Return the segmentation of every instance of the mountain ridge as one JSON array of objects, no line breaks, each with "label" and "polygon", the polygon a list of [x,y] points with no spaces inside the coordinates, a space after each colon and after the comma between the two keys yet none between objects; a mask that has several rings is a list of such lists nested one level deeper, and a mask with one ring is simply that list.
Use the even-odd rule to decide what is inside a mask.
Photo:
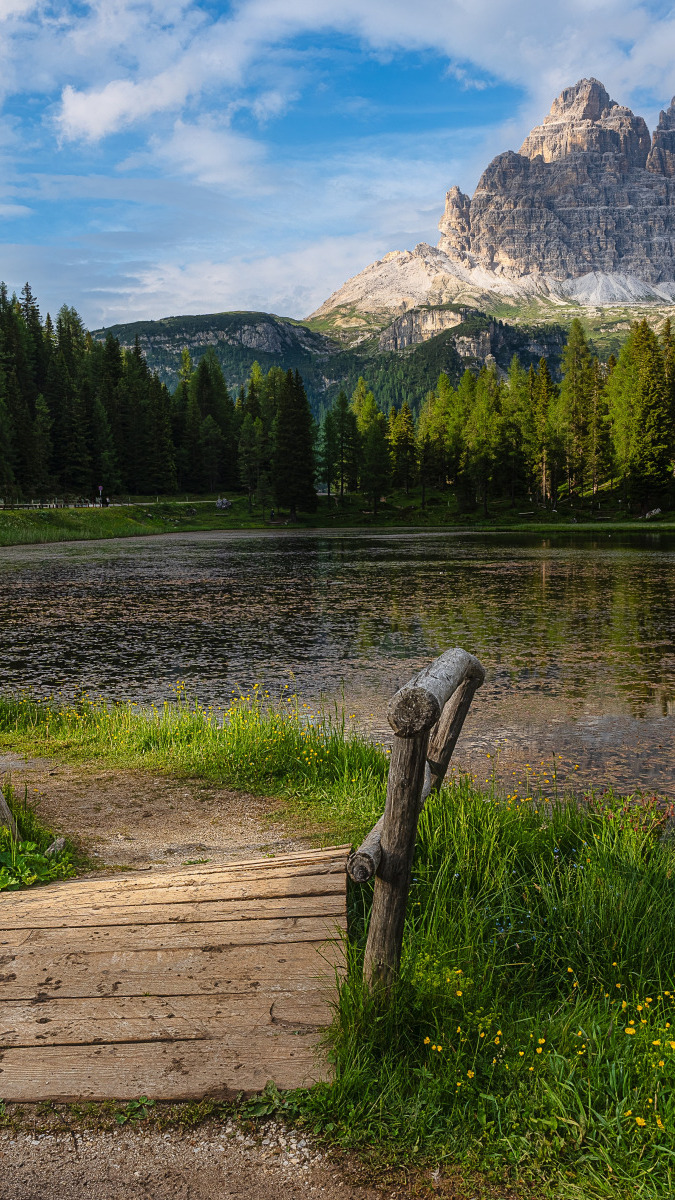
[{"label": "mountain ridge", "polygon": [[343,284],[307,320],[312,327],[357,332],[360,316],[384,320],[421,304],[463,303],[488,309],[501,302],[517,311],[535,303],[548,317],[565,306],[670,305],[675,299],[675,98],[662,114],[652,136],[643,119],[612,99],[598,79],[585,79],[562,91],[541,124],[533,129],[517,152],[510,150],[496,156],[484,171],[471,198],[455,186],[447,192],[438,245],[419,244],[411,251],[392,251]]}]

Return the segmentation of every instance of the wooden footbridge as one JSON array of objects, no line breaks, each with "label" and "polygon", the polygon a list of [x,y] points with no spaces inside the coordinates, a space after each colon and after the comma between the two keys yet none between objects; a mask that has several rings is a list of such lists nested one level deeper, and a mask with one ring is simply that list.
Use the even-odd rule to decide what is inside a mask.
[{"label": "wooden footbridge", "polygon": [[346,923],[346,871],[357,884],[375,878],[363,979],[386,1000],[399,965],[418,818],[428,794],[441,786],[472,698],[484,678],[483,667],[474,657],[458,647],[442,655],[395,694],[387,715],[394,734],[385,812],[354,855],[344,846],[223,866],[55,884],[0,897],[0,1097],[13,1101],[149,1098],[175,1100],[257,1091],[273,1080],[281,1089],[308,1085],[329,1073],[319,1050],[321,1029],[330,1022],[338,977],[343,970]]},{"label": "wooden footbridge", "polygon": [[326,1062],[317,1051],[321,1028],[331,1022],[337,972],[343,971],[347,846],[234,864],[57,883],[0,897],[0,1097],[7,1101],[155,1098],[177,1100],[258,1091],[272,1079],[281,1089],[307,1085],[326,1075]]}]

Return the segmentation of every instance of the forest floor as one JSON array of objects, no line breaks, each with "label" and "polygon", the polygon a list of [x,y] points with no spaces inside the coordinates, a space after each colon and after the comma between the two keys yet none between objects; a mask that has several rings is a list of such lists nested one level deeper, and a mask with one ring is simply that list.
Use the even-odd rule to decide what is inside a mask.
[{"label": "forest floor", "polygon": [[606,527],[622,531],[671,530],[675,529],[675,511],[669,508],[647,521],[636,514],[626,517],[618,494],[604,494],[598,508],[590,509],[588,500],[561,499],[555,512],[526,501],[513,505],[506,499],[491,501],[487,515],[480,509],[463,511],[454,492],[428,491],[423,506],[420,488],[393,493],[373,512],[362,495],[352,493],[343,498],[320,496],[316,513],[299,515],[292,523],[287,513],[263,511],[257,506],[250,512],[247,497],[235,494],[230,510],[216,509],[216,496],[180,501],[174,499],[132,498],[127,504],[115,504],[108,508],[0,509],[0,546],[113,538],[208,530],[306,529],[325,530],[416,527],[484,531],[588,533]]}]

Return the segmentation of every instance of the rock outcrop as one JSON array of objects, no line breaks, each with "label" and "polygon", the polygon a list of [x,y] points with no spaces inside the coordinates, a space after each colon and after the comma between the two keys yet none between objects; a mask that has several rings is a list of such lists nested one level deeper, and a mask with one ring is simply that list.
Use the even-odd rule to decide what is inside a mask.
[{"label": "rock outcrop", "polygon": [[349,281],[318,310],[321,316],[348,304],[363,311],[401,312],[415,304],[472,303],[484,307],[487,294],[519,298],[539,296],[558,303],[599,304],[671,303],[675,297],[675,99],[662,114],[652,137],[643,119],[612,100],[601,82],[590,78],[562,91],[541,125],[532,130],[519,149],[498,155],[486,168],[471,199],[455,186],[447,193],[437,250],[425,245],[389,255]]}]

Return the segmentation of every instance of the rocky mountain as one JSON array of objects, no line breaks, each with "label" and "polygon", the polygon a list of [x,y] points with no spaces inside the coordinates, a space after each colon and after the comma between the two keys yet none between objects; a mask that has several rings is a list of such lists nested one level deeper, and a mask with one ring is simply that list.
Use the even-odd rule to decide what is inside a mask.
[{"label": "rocky mountain", "polygon": [[314,412],[319,415],[323,406],[330,403],[341,386],[350,394],[360,376],[364,376],[385,409],[392,403],[399,405],[406,399],[415,409],[443,370],[456,382],[467,367],[476,369],[493,360],[504,371],[516,353],[525,367],[546,356],[555,372],[564,340],[564,329],[554,326],[512,326],[467,306],[422,307],[396,317],[378,337],[377,333],[351,347],[298,323],[265,313],[241,312],[175,317],[119,325],[93,331],[93,336],[101,340],[110,332],[128,349],[137,341],[149,365],[172,390],[177,384],[183,348],[189,349],[195,365],[209,346],[214,348],[229,388],[234,392],[247,380],[254,360],[266,371],[272,366],[300,371]]},{"label": "rocky mountain", "polygon": [[461,303],[493,310],[499,303],[515,309],[543,303],[555,309],[571,304],[585,306],[671,304],[675,299],[675,98],[651,136],[643,119],[612,100],[601,82],[588,78],[561,92],[541,125],[532,130],[519,149],[498,155],[484,171],[472,198],[454,187],[447,193],[438,246],[418,245],[413,251],[392,252],[357,275],[332,295],[309,319],[314,328],[342,332],[342,336],[370,334],[374,323],[384,323],[413,306]]}]

